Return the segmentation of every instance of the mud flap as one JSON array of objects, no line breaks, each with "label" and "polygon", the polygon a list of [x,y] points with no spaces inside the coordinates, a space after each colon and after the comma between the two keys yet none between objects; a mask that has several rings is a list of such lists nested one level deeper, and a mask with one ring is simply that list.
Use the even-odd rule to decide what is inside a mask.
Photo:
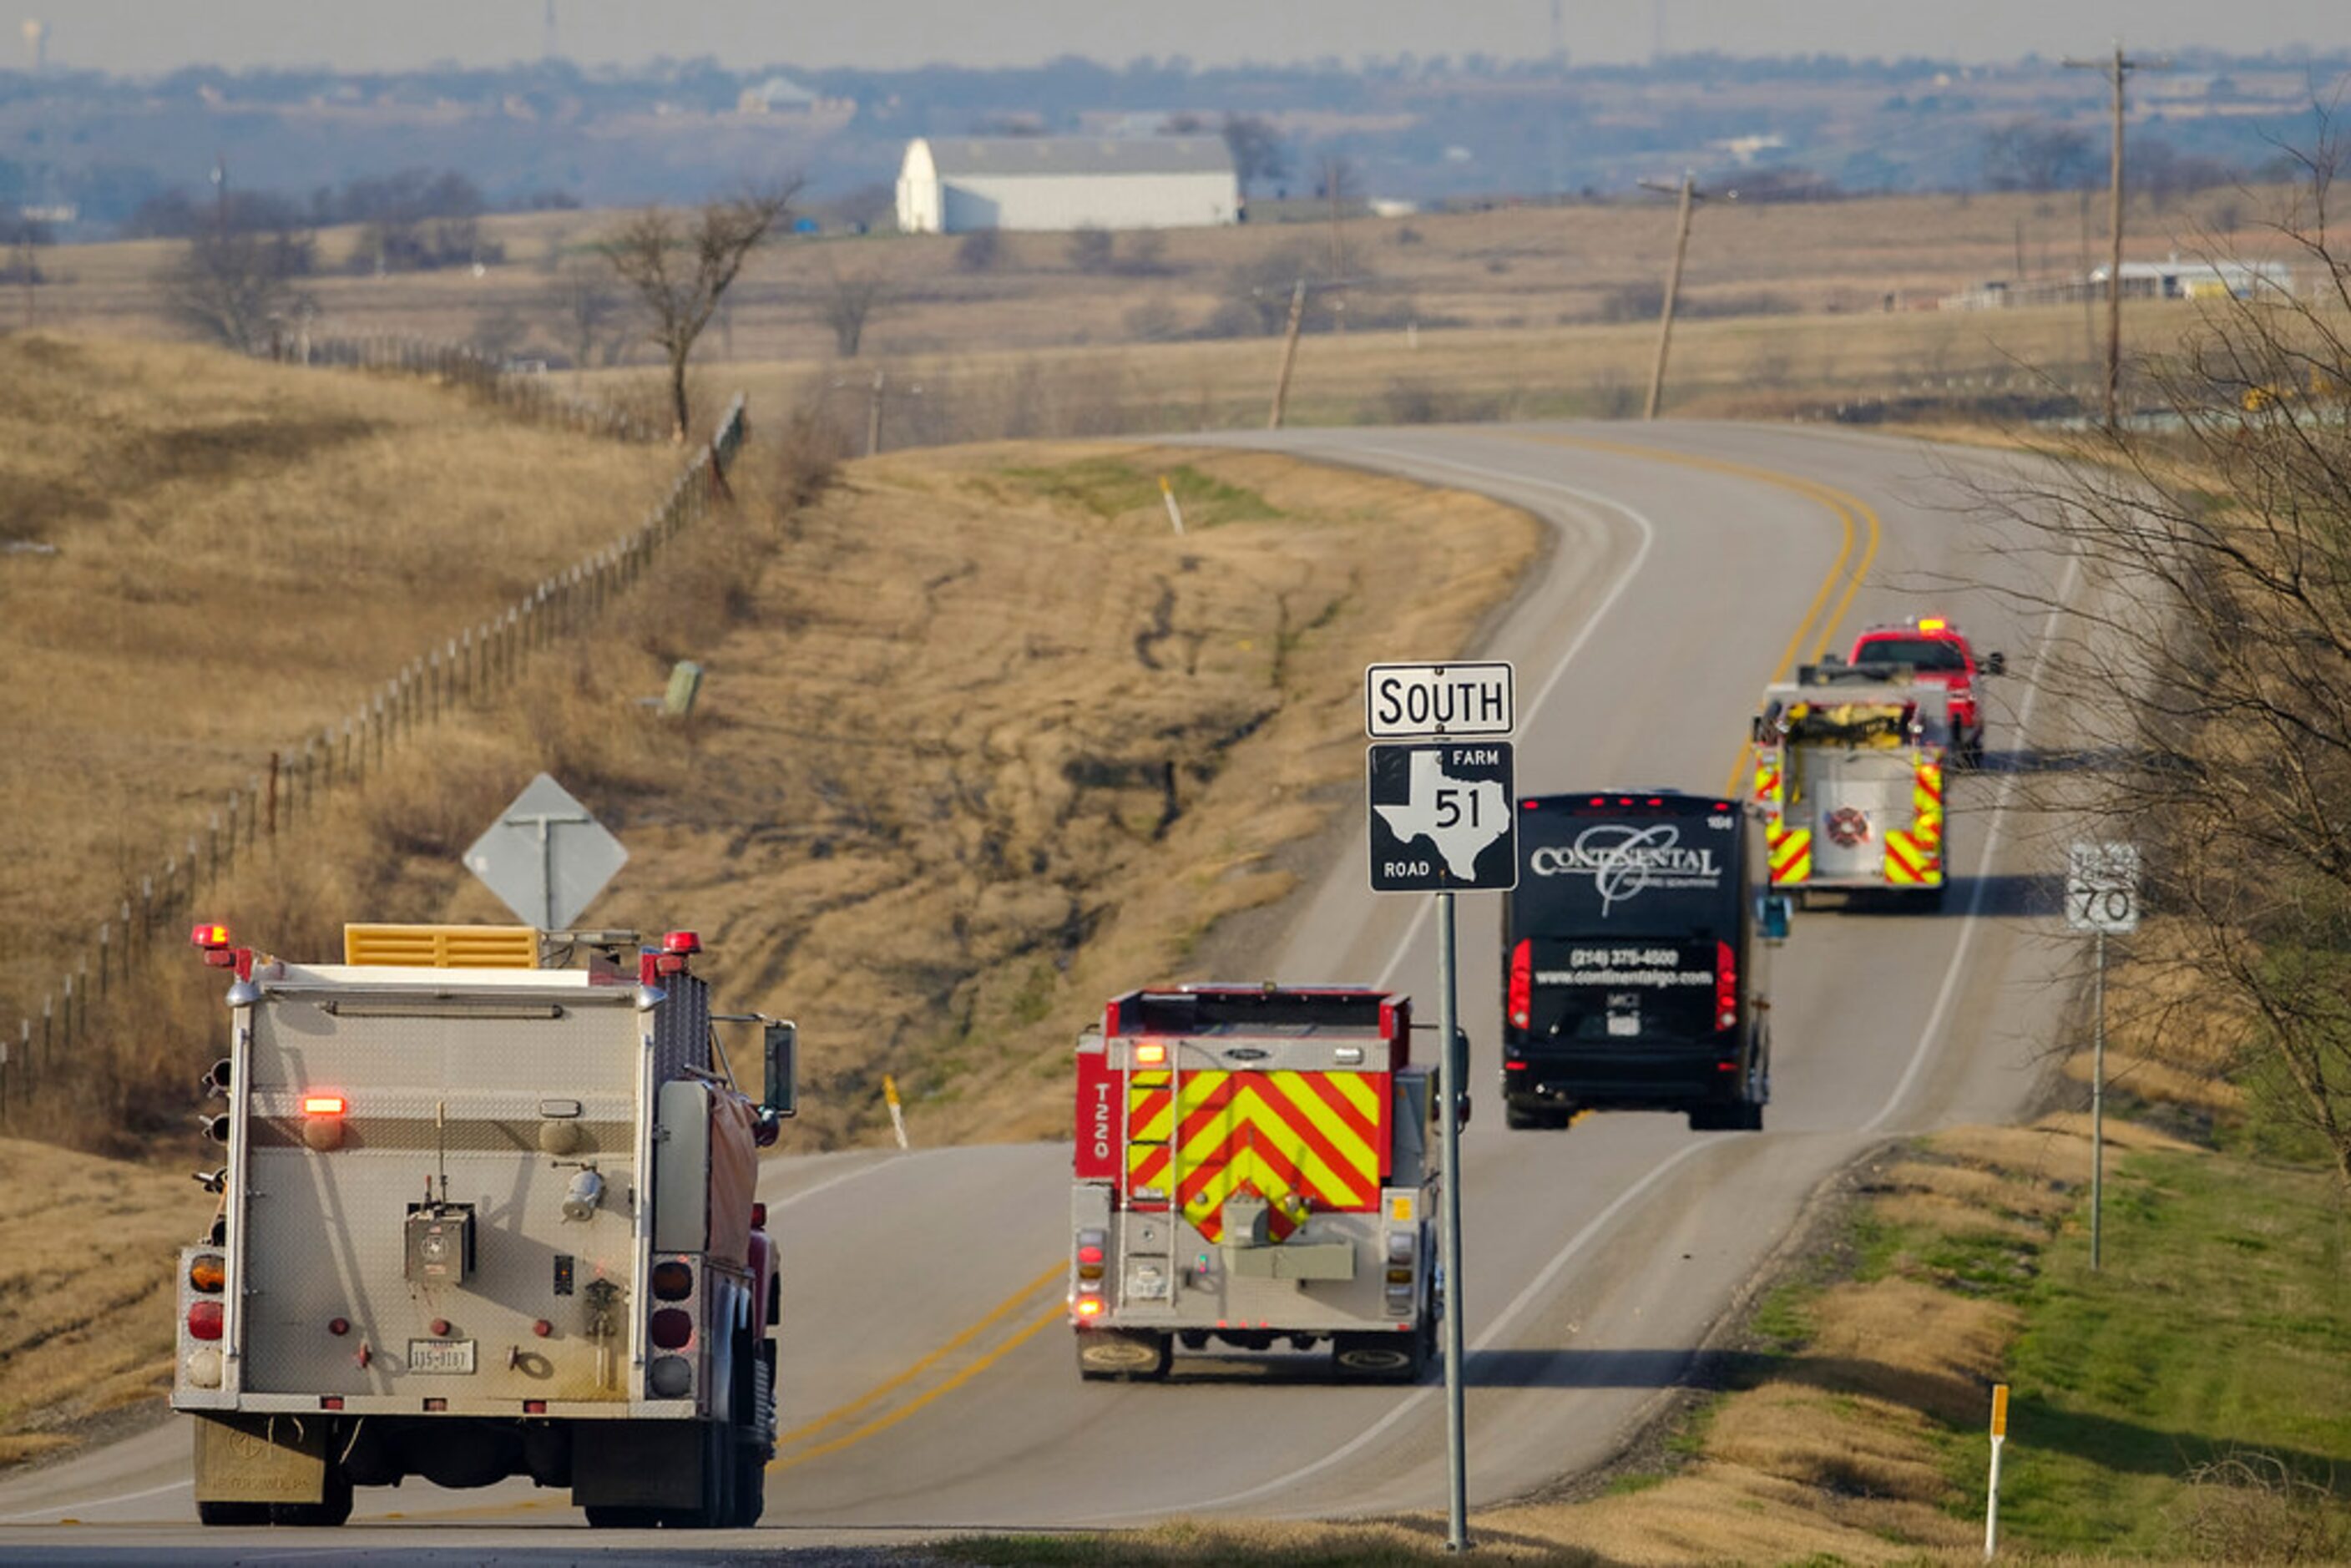
[{"label": "mud flap", "polygon": [[193,1493],[196,1502],[247,1502],[286,1504],[318,1504],[326,1500],[328,1461],[333,1423],[323,1417],[282,1414],[194,1414]]},{"label": "mud flap", "polygon": [[701,1505],[704,1492],[702,1470],[706,1450],[703,1422],[687,1420],[641,1421],[591,1420],[574,1423],[571,1495],[579,1507],[638,1507],[693,1509]]}]

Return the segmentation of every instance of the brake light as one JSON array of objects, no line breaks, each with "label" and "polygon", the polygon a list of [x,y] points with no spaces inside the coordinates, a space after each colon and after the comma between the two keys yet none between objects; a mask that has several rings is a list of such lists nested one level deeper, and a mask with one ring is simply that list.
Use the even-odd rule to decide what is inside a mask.
[{"label": "brake light", "polygon": [[685,1347],[693,1338],[694,1319],[684,1309],[670,1307],[658,1310],[652,1315],[648,1328],[649,1336],[654,1345],[662,1350],[674,1351]]},{"label": "brake light", "polygon": [[1120,1003],[1116,1000],[1112,1000],[1105,1005],[1103,1034],[1107,1037],[1113,1037],[1119,1034],[1120,1012]]},{"label": "brake light", "polygon": [[1084,1296],[1078,1299],[1074,1305],[1074,1310],[1078,1316],[1089,1318],[1100,1315],[1103,1309],[1103,1302],[1099,1297]]},{"label": "brake light", "polygon": [[1538,800],[1530,798],[1521,800],[1521,810],[1529,811],[1539,810],[1540,803]]},{"label": "brake light", "polygon": [[1738,979],[1735,950],[1728,943],[1718,941],[1718,967],[1716,979],[1716,998],[1719,1030],[1730,1030],[1738,1024]]},{"label": "brake light", "polygon": [[1100,1245],[1085,1244],[1078,1248],[1078,1259],[1081,1264],[1091,1265],[1099,1265],[1103,1262],[1105,1255],[1103,1248]]},{"label": "brake light", "polygon": [[693,1292],[693,1273],[690,1265],[682,1260],[670,1260],[655,1264],[651,1272],[651,1287],[655,1299],[667,1301],[683,1301]]},{"label": "brake light", "polygon": [[1513,947],[1508,982],[1507,1006],[1509,1021],[1515,1029],[1525,1030],[1531,1028],[1531,941],[1523,939]]},{"label": "brake light", "polygon": [[339,1094],[305,1095],[303,1102],[303,1109],[306,1115],[318,1116],[340,1116],[345,1113],[347,1106],[346,1099]]},{"label": "brake light", "polygon": [[225,1312],[223,1301],[214,1300],[201,1300],[190,1304],[185,1323],[192,1338],[204,1341],[218,1341],[223,1337]]}]

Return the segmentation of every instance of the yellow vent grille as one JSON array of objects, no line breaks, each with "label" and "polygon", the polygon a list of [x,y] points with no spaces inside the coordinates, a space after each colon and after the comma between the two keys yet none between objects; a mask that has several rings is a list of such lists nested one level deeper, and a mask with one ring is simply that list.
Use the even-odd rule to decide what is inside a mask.
[{"label": "yellow vent grille", "polygon": [[532,927],[508,926],[353,924],[345,925],[345,963],[355,966],[395,966],[455,968],[537,968],[538,958],[538,935]]}]

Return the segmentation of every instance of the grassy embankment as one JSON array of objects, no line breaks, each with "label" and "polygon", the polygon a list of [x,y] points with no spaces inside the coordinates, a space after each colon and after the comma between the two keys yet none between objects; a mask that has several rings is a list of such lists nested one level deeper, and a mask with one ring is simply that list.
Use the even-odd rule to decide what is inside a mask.
[{"label": "grassy embankment", "polygon": [[[811,502],[813,459],[763,428],[736,474],[737,506],[681,541],[595,631],[540,653],[517,687],[446,719],[225,879],[204,912],[290,957],[333,955],[344,919],[509,919],[458,867],[461,849],[541,768],[575,788],[633,852],[593,917],[617,925],[697,926],[730,1000],[800,1018],[810,1083],[797,1147],[851,1141],[884,1125],[877,1075],[897,1073],[921,1138],[1035,1136],[1060,1129],[1067,1038],[1116,988],[1190,975],[1214,923],[1289,890],[1301,850],[1360,776],[1353,710],[1363,663],[1402,642],[1440,654],[1458,648],[1538,548],[1531,521],[1494,504],[1255,455],[1120,447],[977,449],[860,465]],[[58,548],[0,558],[0,629],[26,689],[75,693],[24,713],[6,768],[26,856],[7,868],[6,904],[17,931],[76,937],[140,867],[279,744],[342,714],[402,661],[641,517],[676,456],[514,427],[430,386],[276,369],[193,351],[34,338],[0,345],[16,388],[0,470],[19,534]],[[8,1131],[141,1155],[153,1166],[87,1164],[43,1145],[4,1144],[10,1192],[31,1194],[55,1171],[87,1174],[82,1219],[135,1209],[161,1229],[126,1231],[102,1290],[57,1288],[57,1209],[23,1210],[0,1224],[17,1340],[0,1360],[0,1431],[37,1448],[89,1409],[145,1396],[168,1374],[161,1320],[173,1241],[203,1219],[183,1175],[197,1075],[215,1052],[218,977],[163,945],[150,972],[117,988],[66,1092],[11,1101]],[[142,1351],[61,1396],[56,1366],[30,1347],[83,1333]],[[640,706],[681,656],[708,670],[695,718],[668,725]],[[1187,534],[1173,536],[1157,494],[1163,470],[1187,508]]]}]

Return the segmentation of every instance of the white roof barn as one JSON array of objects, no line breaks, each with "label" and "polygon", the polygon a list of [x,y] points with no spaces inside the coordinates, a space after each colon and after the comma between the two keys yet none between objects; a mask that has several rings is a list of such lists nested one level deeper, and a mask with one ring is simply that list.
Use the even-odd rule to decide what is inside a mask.
[{"label": "white roof barn", "polygon": [[1133,138],[924,138],[908,143],[897,187],[898,227],[906,233],[956,233],[980,229],[1066,231],[1087,227],[1123,229],[1217,225],[1238,220],[1239,188],[1228,148],[1220,136]]}]

